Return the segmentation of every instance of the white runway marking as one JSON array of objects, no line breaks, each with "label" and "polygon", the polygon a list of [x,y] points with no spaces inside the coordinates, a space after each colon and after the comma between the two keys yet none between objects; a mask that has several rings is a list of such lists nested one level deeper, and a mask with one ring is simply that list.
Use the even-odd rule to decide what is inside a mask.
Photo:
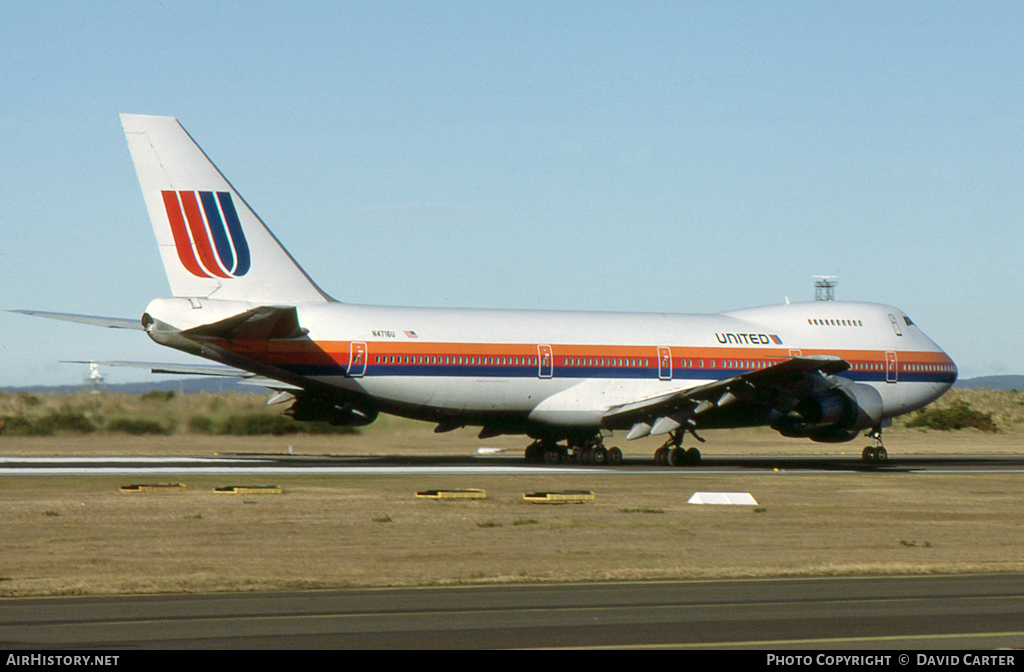
[{"label": "white runway marking", "polygon": [[51,463],[57,464],[66,463],[95,463],[114,462],[137,463],[197,463],[220,462],[227,463],[266,462],[271,460],[255,458],[241,458],[169,457],[135,456],[122,457],[104,456],[97,457],[93,456],[79,457],[38,457],[0,456],[0,463],[38,463],[42,464]]},{"label": "white runway marking", "polygon": [[486,475],[541,474],[611,474],[616,472],[609,470],[597,472],[568,468],[534,467],[418,466],[373,466],[289,467],[225,467],[196,467],[192,468],[168,467],[32,467],[21,468],[11,467],[0,468],[0,476],[93,475],[294,475],[458,475],[463,474]]},{"label": "white runway marking", "polygon": [[305,457],[295,466],[287,466],[289,460],[276,457],[218,457],[146,456],[124,457],[105,456],[75,457],[42,457],[0,456],[0,476],[252,476],[314,476],[318,475],[363,476],[477,475],[571,475],[582,476],[629,475],[698,476],[735,476],[739,474],[753,476],[845,475],[860,474],[866,477],[880,473],[915,475],[934,474],[952,475],[1000,473],[1015,474],[1024,473],[1022,468],[988,468],[980,466],[929,469],[918,466],[892,471],[881,470],[803,468],[757,469],[644,467],[640,465],[626,465],[622,468],[598,467],[498,464],[460,465],[346,464],[333,460],[324,460],[317,466],[310,466],[308,460],[317,460],[315,456]]}]

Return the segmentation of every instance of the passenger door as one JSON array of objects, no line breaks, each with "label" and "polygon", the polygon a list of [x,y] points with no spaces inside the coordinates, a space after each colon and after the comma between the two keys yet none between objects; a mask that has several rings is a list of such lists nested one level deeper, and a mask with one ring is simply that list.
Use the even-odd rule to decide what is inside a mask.
[{"label": "passenger door", "polygon": [[670,380],[672,377],[672,366],[671,351],[669,347],[657,347],[658,361],[658,371],[659,379],[664,380]]},{"label": "passenger door", "polygon": [[886,351],[886,383],[896,383],[898,380],[898,366],[897,353],[894,351]]},{"label": "passenger door", "polygon": [[541,378],[551,378],[553,375],[553,359],[551,345],[542,344],[537,346],[538,352],[538,376]]},{"label": "passenger door", "polygon": [[367,347],[365,342],[352,342],[350,345],[350,357],[347,372],[350,377],[361,377],[365,374],[367,362]]}]

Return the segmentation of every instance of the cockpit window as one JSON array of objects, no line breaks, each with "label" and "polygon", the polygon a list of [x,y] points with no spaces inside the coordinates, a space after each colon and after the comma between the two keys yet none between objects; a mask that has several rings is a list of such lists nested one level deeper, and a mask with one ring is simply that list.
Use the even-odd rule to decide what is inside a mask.
[{"label": "cockpit window", "polygon": [[914,325],[913,321],[907,316],[905,315],[904,314],[903,318],[907,326],[909,326]]}]

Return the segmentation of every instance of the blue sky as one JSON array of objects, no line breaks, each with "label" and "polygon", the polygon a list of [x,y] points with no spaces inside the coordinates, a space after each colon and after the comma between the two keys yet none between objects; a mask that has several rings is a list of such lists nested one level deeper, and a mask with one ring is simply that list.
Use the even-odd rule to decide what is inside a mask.
[{"label": "blue sky", "polygon": [[[117,115],[121,112],[176,115],[320,286],[341,301],[397,305],[689,312],[714,312],[813,297],[812,275],[839,275],[838,299],[887,302],[901,307],[958,362],[963,377],[1024,371],[1024,270],[1024,4],[1017,2],[937,2],[308,3],[42,2],[0,4],[0,232],[0,306],[133,317],[168,289]],[[85,371],[60,359],[187,360],[136,333],[106,330],[0,313],[0,386],[77,383]],[[116,370],[112,382],[144,379],[145,374]]]}]

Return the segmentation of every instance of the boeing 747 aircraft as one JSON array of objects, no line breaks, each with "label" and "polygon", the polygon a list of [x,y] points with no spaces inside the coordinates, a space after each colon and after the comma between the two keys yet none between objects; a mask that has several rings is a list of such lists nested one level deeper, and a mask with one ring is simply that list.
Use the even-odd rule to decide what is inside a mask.
[{"label": "boeing 747 aircraft", "polygon": [[335,301],[314,283],[175,118],[124,114],[122,122],[171,289],[171,297],[152,300],[139,321],[35,311],[19,312],[103,326],[142,329],[157,343],[210,360],[218,365],[144,365],[156,372],[239,376],[277,391],[271,402],[291,402],[285,413],[300,421],[325,421],[338,425],[366,425],[382,413],[435,422],[438,432],[474,425],[482,438],[522,433],[535,441],[525,450],[528,461],[601,464],[621,462],[621,450],[603,445],[612,431],[626,431],[626,439],[665,434],[666,441],[654,456],[659,464],[699,464],[699,450],[682,448],[686,436],[707,429],[768,425],[785,436],[824,442],[852,441],[863,431],[874,441],[861,453],[867,462],[887,459],[880,435],[892,417],[918,409],[941,396],[957,379],[956,365],[901,309],[882,304],[843,302],[794,303],[705,315],[409,308],[357,305]]}]

